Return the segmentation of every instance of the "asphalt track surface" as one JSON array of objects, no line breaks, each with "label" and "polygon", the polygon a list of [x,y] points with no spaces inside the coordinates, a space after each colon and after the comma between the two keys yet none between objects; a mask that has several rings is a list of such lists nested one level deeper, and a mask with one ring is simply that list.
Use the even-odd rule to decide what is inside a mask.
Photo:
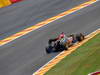
[{"label": "asphalt track surface", "polygon": [[[36,71],[36,70],[47,62],[51,59],[59,53],[54,53],[47,55],[45,52],[45,47],[49,38],[53,38],[57,36],[61,31],[66,32],[66,34],[74,33],[83,32],[86,34],[87,34],[97,29],[98,28],[100,28],[100,1],[96,3],[78,11],[63,18],[55,21],[54,22],[47,25],[32,32],[10,43],[0,47],[0,75],[32,75],[32,73]],[[38,0],[34,2],[36,3],[32,3],[32,0],[28,1],[26,1],[24,2],[18,3],[19,7],[18,5],[19,8],[10,6],[6,8],[0,9],[0,33],[2,33],[2,38],[6,37],[28,26],[23,26],[25,25],[29,25],[34,24],[45,19],[55,15],[67,9],[69,9],[83,2],[80,0],[73,2],[73,0],[64,0],[65,1],[58,0],[54,0],[54,2],[50,0]],[[35,8],[37,6],[42,8],[39,10]],[[24,14],[23,13],[25,13],[25,10],[27,10],[29,14]],[[49,9],[51,9],[56,12],[48,13],[52,11]],[[29,3],[30,4],[27,8],[27,6],[24,6]],[[39,18],[39,20],[35,20],[35,18]],[[39,12],[34,12],[37,10]],[[13,15],[16,13],[17,13],[17,15]],[[41,15],[43,17],[38,17]],[[50,3],[51,4],[46,4],[46,3]],[[68,5],[66,2],[68,1]],[[46,14],[46,18],[44,17]],[[17,5],[16,3],[14,6]],[[37,2],[38,4],[38,5],[36,4]],[[6,15],[6,16],[4,15],[5,13]],[[17,19],[15,18],[16,16],[17,18]],[[18,29],[16,28],[17,26],[18,28]],[[57,9],[59,10],[54,10]],[[12,13],[10,12],[13,11]],[[34,11],[33,9],[34,7]],[[47,14],[46,12],[47,10]],[[11,16],[12,14],[12,18]],[[42,1],[44,2],[41,2]],[[25,7],[22,7],[23,6]],[[53,9],[54,8],[56,9]],[[7,13],[8,12],[10,13]],[[32,16],[33,15],[35,16]]]},{"label": "asphalt track surface", "polygon": [[79,1],[75,0],[52,0],[54,1],[50,0],[25,0],[25,1],[18,3],[15,4],[9,7],[4,8],[0,9],[0,39],[2,39],[11,35],[17,32],[18,32],[23,29],[33,25],[37,23],[53,16],[57,15],[57,14],[69,9],[77,5],[86,1],[89,1],[87,0],[77,0]]}]

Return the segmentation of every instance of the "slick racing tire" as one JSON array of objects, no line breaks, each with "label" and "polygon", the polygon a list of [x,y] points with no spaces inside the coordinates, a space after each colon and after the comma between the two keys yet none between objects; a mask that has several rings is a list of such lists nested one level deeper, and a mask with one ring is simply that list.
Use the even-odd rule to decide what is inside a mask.
[{"label": "slick racing tire", "polygon": [[47,54],[51,53],[53,48],[54,47],[49,46],[45,48]]},{"label": "slick racing tire", "polygon": [[77,41],[82,42],[80,41],[84,40],[84,36],[81,32],[80,34],[77,34],[76,37]]}]

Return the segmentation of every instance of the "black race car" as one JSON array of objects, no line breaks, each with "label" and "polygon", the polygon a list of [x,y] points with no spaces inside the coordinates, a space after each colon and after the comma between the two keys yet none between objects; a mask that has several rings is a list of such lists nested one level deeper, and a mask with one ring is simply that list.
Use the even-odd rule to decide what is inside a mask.
[{"label": "black race car", "polygon": [[[73,45],[73,44],[77,42],[82,42],[80,41],[84,40],[85,36],[81,33],[77,34],[72,34],[68,36],[66,37],[68,38],[63,38],[59,40],[56,39],[58,38],[50,39],[49,38],[48,45],[45,49],[46,51],[46,53],[59,52],[64,50],[68,50],[69,47]],[[67,42],[63,42],[60,40],[65,39],[66,41]]]}]

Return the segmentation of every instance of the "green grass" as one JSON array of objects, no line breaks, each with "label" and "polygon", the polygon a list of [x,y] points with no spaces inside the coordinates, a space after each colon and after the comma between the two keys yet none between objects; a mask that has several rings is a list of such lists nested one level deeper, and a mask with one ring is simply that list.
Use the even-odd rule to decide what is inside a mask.
[{"label": "green grass", "polygon": [[56,65],[44,75],[87,75],[92,72],[94,72],[100,70],[100,34],[97,35],[93,38],[81,46],[75,51],[71,53],[71,54],[67,56],[60,62]]}]

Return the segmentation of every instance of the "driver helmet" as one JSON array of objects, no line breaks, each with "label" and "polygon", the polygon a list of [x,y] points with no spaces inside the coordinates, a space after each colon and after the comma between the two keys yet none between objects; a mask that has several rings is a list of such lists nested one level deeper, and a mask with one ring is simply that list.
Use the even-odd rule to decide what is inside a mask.
[{"label": "driver helmet", "polygon": [[64,32],[63,31],[60,35],[61,38],[64,38],[65,36]]}]

